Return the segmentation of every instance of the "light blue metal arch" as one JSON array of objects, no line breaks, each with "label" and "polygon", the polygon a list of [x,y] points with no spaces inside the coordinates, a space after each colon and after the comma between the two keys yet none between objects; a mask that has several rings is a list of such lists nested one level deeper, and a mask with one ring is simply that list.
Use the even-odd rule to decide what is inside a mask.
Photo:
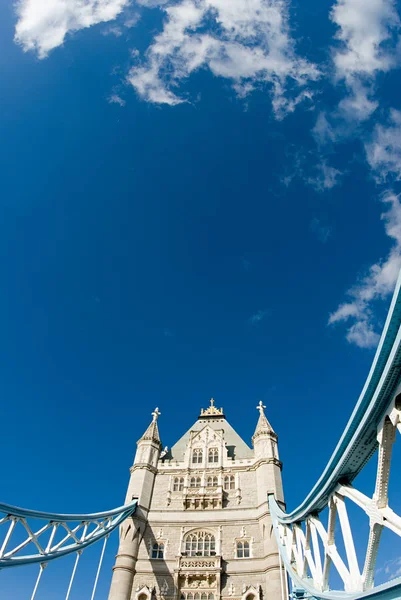
[{"label": "light blue metal arch", "polygon": [[302,520],[310,513],[322,510],[327,504],[328,499],[340,481],[344,479],[350,482],[355,478],[373,454],[377,448],[376,429],[393,398],[394,393],[401,380],[401,274],[400,272],[382,335],[368,376],[360,396],[352,414],[338,443],[321,476],[311,491],[302,503],[290,513],[281,515],[280,519],[284,524]]},{"label": "light blue metal arch", "polygon": [[[307,579],[301,578],[293,568],[284,551],[280,556],[288,573],[295,584],[306,591],[316,600],[400,600],[401,596],[401,577],[392,580],[371,590],[364,592],[349,593],[342,591],[329,590],[324,592],[317,590]],[[273,496],[269,496],[269,502],[273,528],[277,540],[280,546],[279,538],[278,525],[280,519],[287,516],[280,508]]]},{"label": "light blue metal arch", "polygon": [[[342,502],[342,494],[354,500],[358,493],[350,485],[378,448],[378,428],[391,407],[395,396],[401,388],[401,273],[400,273],[380,341],[368,376],[358,401],[339,441],[320,478],[302,503],[294,510],[287,514],[279,506],[272,495],[268,497],[273,526],[282,559],[286,569],[295,585],[309,593],[312,597],[321,600],[356,600],[363,599],[392,600],[401,599],[401,578],[395,579],[385,584],[366,591],[339,591],[331,590],[319,591],[311,578],[305,575],[307,568],[301,564],[296,565],[290,560],[297,555],[303,560],[307,560],[304,548],[299,552],[300,536],[296,542],[296,535],[302,536],[301,523],[313,523],[319,513],[332,502]],[[361,493],[358,498],[363,506],[364,498]],[[399,520],[395,526],[400,536]],[[395,431],[395,425],[389,424]],[[289,549],[292,543],[294,550]]]},{"label": "light blue metal arch", "polygon": [[[12,536],[13,524],[20,522],[28,533],[28,543],[39,546],[37,554],[17,556],[15,550],[7,550],[10,541],[4,542],[0,554],[0,569],[37,563],[44,564],[56,559],[76,552],[80,552],[89,546],[108,536],[128,518],[134,514],[137,506],[137,498],[130,503],[109,511],[87,514],[62,514],[43,512],[21,508],[6,504],[0,502],[0,511],[4,516],[0,520],[1,525],[10,524],[10,540]],[[66,542],[70,539],[71,543],[50,545],[46,548],[42,548],[40,542],[40,535],[50,530],[56,532],[58,527],[63,527],[67,533]],[[28,519],[48,522],[36,532],[32,531],[32,535],[29,539],[29,531],[26,527]],[[80,540],[74,533],[74,529],[69,529],[69,524],[75,522],[77,528],[82,530]],[[96,528],[85,533],[91,525]],[[71,535],[67,534],[70,530]]]}]

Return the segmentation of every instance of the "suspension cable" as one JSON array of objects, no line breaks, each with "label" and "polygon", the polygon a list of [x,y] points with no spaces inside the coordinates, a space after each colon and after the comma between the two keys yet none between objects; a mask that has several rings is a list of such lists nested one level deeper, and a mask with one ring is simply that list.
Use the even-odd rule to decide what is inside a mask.
[{"label": "suspension cable", "polygon": [[45,567],[46,567],[46,563],[41,563],[39,567],[39,571],[38,575],[34,588],[31,598],[31,600],[35,600],[36,593]]},{"label": "suspension cable", "polygon": [[91,597],[91,600],[94,600],[98,581],[99,576],[102,565],[105,550],[107,542],[109,536],[106,536],[103,541],[103,545],[100,557],[97,571],[95,580]]},{"label": "suspension cable", "polygon": [[66,600],[70,599],[69,598],[72,586],[75,576],[76,571],[80,557],[82,553],[81,551],[78,551],[76,557],[74,565],[69,584],[65,599]]}]

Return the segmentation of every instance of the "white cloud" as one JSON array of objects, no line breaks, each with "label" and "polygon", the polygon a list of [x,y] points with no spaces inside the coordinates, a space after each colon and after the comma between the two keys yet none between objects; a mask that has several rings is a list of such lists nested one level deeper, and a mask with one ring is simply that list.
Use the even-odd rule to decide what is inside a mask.
[{"label": "white cloud", "polygon": [[140,19],[140,15],[138,12],[132,11],[125,11],[126,16],[123,23],[125,28],[129,29],[133,27],[138,23]]},{"label": "white cloud", "polygon": [[385,181],[389,176],[393,176],[397,180],[401,180],[401,111],[391,110],[390,114],[389,125],[383,125],[377,124],[370,141],[365,144],[368,161],[375,174],[378,181]]},{"label": "white cloud", "polygon": [[385,573],[388,577],[388,579],[392,579],[401,576],[401,557],[398,557],[398,558],[388,561],[385,563],[384,570]]},{"label": "white cloud", "polygon": [[177,4],[165,8],[166,18],[162,32],[157,35],[148,49],[144,64],[135,66],[131,69],[128,79],[142,98],[151,102],[175,105],[186,100],[175,93],[179,82],[201,67],[207,68],[216,76],[229,79],[238,95],[243,97],[261,83],[269,83],[272,90],[274,110],[278,118],[295,109],[298,103],[312,96],[308,84],[319,77],[318,69],[306,60],[297,56],[294,42],[290,34],[286,0],[182,0]]},{"label": "white cloud", "polygon": [[130,0],[20,0],[16,5],[16,11],[18,19],[15,34],[15,41],[23,47],[24,51],[35,51],[40,59],[46,57],[51,50],[63,44],[67,32],[73,32],[100,23],[114,20],[130,2]]},{"label": "white cloud", "polygon": [[393,291],[398,274],[401,267],[401,206],[398,195],[389,192],[382,197],[382,201],[388,206],[388,210],[382,214],[386,233],[394,242],[387,257],[369,268],[368,273],[347,292],[349,301],[340,305],[336,311],[329,316],[329,324],[334,324],[340,322],[352,322],[347,331],[346,337],[349,342],[364,348],[376,346],[379,336],[375,329],[375,324],[371,305],[377,300],[386,298]]},{"label": "white cloud", "polygon": [[249,322],[253,325],[256,325],[260,323],[268,314],[268,310],[261,310],[262,309],[259,310],[249,318]]},{"label": "white cloud", "polygon": [[126,101],[117,94],[113,94],[108,98],[108,102],[111,104],[117,104],[122,107],[125,106],[126,102]]},{"label": "white cloud", "polygon": [[348,342],[356,345],[361,348],[373,348],[377,346],[380,336],[374,329],[373,324],[366,320],[360,320],[351,325],[348,330],[346,334],[346,338]]},{"label": "white cloud", "polygon": [[319,241],[323,243],[326,243],[330,237],[332,232],[331,228],[327,225],[323,224],[319,218],[313,218],[310,224],[310,229],[316,236]]},{"label": "white cloud", "polygon": [[336,135],[334,130],[327,117],[325,112],[319,112],[315,125],[312,130],[312,134],[318,146],[321,146],[329,144],[335,141]]},{"label": "white cloud", "polygon": [[335,168],[327,164],[327,162],[324,158],[321,163],[317,165],[315,169],[316,173],[314,177],[309,177],[306,182],[313,186],[317,192],[322,192],[332,188],[339,183],[342,172]]},{"label": "white cloud", "polygon": [[121,37],[123,33],[122,28],[116,25],[111,25],[107,27],[102,31],[102,34],[106,36],[109,35],[113,35],[118,38],[119,37]]},{"label": "white cloud", "polygon": [[336,35],[339,45],[333,51],[336,80],[344,81],[349,94],[340,102],[339,109],[343,116],[347,117],[351,120],[363,121],[369,117],[377,107],[377,102],[374,97],[374,83],[378,72],[386,72],[395,66],[397,53],[395,40],[400,28],[400,21],[395,6],[394,0],[337,0],[331,11],[330,18],[338,28]]}]

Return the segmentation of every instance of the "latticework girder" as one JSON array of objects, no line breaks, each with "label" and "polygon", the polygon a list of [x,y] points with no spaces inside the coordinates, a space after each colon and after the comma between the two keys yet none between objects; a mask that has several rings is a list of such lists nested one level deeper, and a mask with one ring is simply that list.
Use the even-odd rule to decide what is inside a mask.
[{"label": "latticework girder", "polygon": [[134,513],[137,503],[136,499],[132,503],[103,513],[83,514],[57,514],[34,511],[20,508],[6,504],[0,504],[0,569],[21,565],[36,563],[43,565],[53,560],[76,552],[80,553],[89,546],[108,536],[126,519]]},{"label": "latticework girder", "polygon": [[[384,529],[392,531],[396,536],[401,537],[401,518],[388,505],[388,491],[392,450],[397,431],[401,431],[401,275],[398,280],[382,336],[369,374],[361,395],[342,436],[323,474],[303,503],[288,515],[279,507],[273,496],[269,497],[274,530],[282,560],[294,584],[315,598],[331,600],[339,599],[350,600],[362,599],[393,600],[401,598],[401,578],[394,579],[383,586],[374,586],[374,577],[381,535]],[[349,517],[347,504],[351,503],[364,511],[368,518],[369,528],[368,540],[363,560],[359,564],[354,542],[352,522]],[[369,498],[351,484],[377,450],[378,457],[374,494]],[[330,575],[334,570],[342,584],[341,589],[329,589]],[[341,536],[346,556],[341,556],[336,543],[337,536]],[[328,514],[324,524],[322,514],[325,509]]]}]

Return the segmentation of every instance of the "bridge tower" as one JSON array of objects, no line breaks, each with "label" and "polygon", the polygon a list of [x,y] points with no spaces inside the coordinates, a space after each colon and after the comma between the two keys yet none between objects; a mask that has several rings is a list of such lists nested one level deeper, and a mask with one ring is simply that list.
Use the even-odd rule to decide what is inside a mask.
[{"label": "bridge tower", "polygon": [[152,414],[152,422],[137,443],[137,449],[133,465],[130,469],[130,479],[125,501],[126,505],[137,497],[138,505],[134,517],[126,520],[120,529],[120,542],[115,564],[109,596],[109,600],[130,600],[139,548],[147,523],[149,510],[151,506],[154,484],[161,447],[160,439],[157,422],[160,413],[157,407]]},{"label": "bridge tower", "polygon": [[266,417],[262,402],[258,404],[259,417],[252,440],[253,448],[248,446],[227,421],[222,408],[216,408],[213,398],[208,409],[202,409],[196,422],[170,449],[166,447],[162,452],[157,424],[158,410],[154,410],[152,423],[139,441],[125,502],[131,502],[134,497],[139,497],[139,507],[134,517],[120,530],[120,543],[108,600],[278,600],[283,597],[284,573],[280,571],[278,550],[272,529],[267,495],[273,493],[278,503],[284,503],[277,436]]}]

